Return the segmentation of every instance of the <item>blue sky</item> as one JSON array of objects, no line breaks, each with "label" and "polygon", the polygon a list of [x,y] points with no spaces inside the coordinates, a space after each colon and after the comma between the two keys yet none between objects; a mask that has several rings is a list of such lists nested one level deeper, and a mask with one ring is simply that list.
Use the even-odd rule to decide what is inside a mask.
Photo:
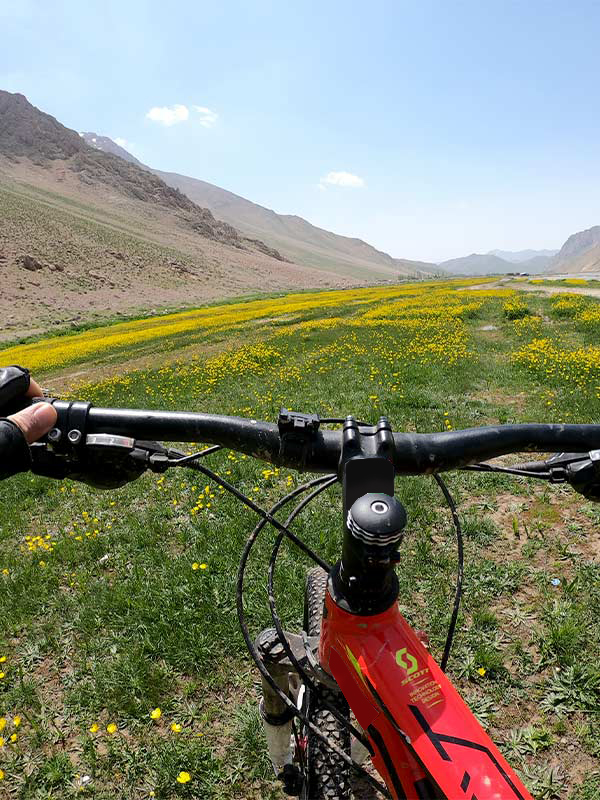
[{"label": "blue sky", "polygon": [[259,0],[209,2],[69,1],[0,0],[0,88],[22,92],[36,105],[76,130],[91,130],[125,140],[136,155],[148,165],[205,179],[282,213],[298,214],[327,229],[364,239],[397,257],[436,261],[495,248],[509,249],[559,247],[570,233],[600,223],[600,2],[509,2],[416,2],[302,2]]}]

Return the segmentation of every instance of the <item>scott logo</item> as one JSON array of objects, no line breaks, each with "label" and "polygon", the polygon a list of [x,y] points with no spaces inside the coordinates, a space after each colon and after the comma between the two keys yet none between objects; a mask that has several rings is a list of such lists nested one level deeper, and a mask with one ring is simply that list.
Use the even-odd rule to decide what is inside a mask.
[{"label": "scott logo", "polygon": [[397,665],[405,670],[407,675],[410,675],[418,669],[418,663],[416,658],[412,654],[408,652],[406,648],[402,648],[396,652],[395,658]]}]

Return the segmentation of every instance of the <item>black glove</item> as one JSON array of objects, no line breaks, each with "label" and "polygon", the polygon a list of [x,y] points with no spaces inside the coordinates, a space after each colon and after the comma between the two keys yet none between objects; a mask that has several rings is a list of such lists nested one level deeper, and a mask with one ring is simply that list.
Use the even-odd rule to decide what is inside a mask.
[{"label": "black glove", "polygon": [[[29,470],[31,465],[30,451],[21,429],[14,422],[0,417],[0,480],[21,472]],[[0,367],[0,415],[4,417],[17,411],[24,407],[28,403],[23,401],[30,384],[30,375],[28,370],[18,366]]]},{"label": "black glove", "polygon": [[21,430],[15,423],[7,419],[0,419],[0,480],[10,477],[18,473],[28,471],[31,466],[31,459],[29,447]]},{"label": "black glove", "polygon": [[5,417],[15,413],[29,404],[25,397],[30,385],[30,374],[28,370],[19,366],[0,367],[0,416]]}]

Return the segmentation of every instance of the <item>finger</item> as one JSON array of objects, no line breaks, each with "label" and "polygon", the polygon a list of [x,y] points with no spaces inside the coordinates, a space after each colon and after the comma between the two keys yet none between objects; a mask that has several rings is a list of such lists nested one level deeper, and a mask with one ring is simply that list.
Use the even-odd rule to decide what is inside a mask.
[{"label": "finger", "polygon": [[36,397],[43,396],[43,392],[41,388],[38,383],[34,380],[30,378],[30,383],[28,391],[26,393],[26,397]]},{"label": "finger", "polygon": [[57,414],[53,406],[45,402],[43,403],[37,403],[9,417],[22,431],[28,443],[31,443],[37,440],[52,428],[56,422]]}]

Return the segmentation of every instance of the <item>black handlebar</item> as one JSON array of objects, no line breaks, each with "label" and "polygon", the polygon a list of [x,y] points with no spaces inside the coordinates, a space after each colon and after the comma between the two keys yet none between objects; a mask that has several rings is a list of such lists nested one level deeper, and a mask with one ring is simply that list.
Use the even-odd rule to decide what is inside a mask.
[{"label": "black handlebar", "polygon": [[414,475],[455,469],[510,453],[567,451],[584,453],[600,448],[600,425],[530,424],[492,426],[429,434],[411,433],[392,433],[389,425],[383,417],[375,427],[360,426],[349,417],[342,431],[320,430],[318,416],[283,412],[277,424],[247,418],[200,413],[100,408],[84,403],[72,403],[54,400],[59,417],[58,424],[64,442],[68,442],[72,431],[84,427],[78,440],[83,443],[87,434],[110,434],[146,440],[211,443],[245,453],[259,459],[290,468],[327,473],[337,471],[343,449],[359,431],[361,440],[372,443],[373,454],[384,455],[393,462],[397,474]]},{"label": "black handlebar", "polygon": [[512,453],[569,451],[584,453],[600,447],[600,425],[554,424],[531,424],[489,426],[430,434],[395,434],[396,448],[395,470],[402,474],[421,474],[455,469]]}]

